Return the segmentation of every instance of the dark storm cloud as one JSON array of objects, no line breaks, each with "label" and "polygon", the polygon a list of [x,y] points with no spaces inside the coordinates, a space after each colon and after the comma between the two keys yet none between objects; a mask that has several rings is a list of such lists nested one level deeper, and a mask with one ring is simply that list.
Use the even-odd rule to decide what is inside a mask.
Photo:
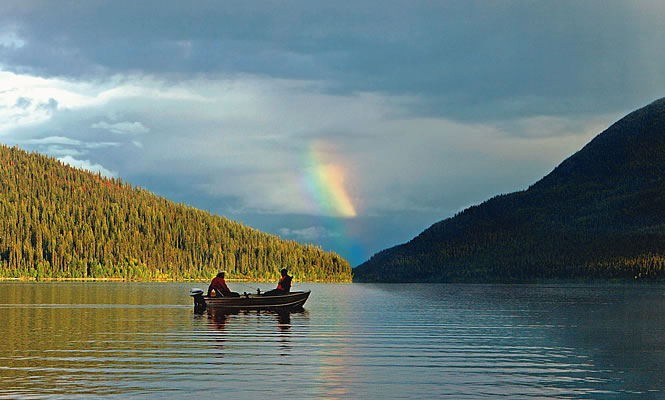
[{"label": "dark storm cloud", "polygon": [[460,2],[393,1],[333,2],[301,1],[290,2],[136,1],[11,2],[2,19],[15,27],[27,44],[5,55],[9,67],[33,69],[43,74],[77,76],[101,73],[111,74],[137,70],[157,74],[251,73],[283,78],[312,79],[329,81],[329,89],[345,92],[371,91],[422,96],[413,112],[465,120],[507,118],[515,116],[596,112],[599,106],[610,113],[659,96],[665,81],[656,65],[664,66],[665,53],[659,39],[665,36],[662,8],[651,2],[600,1],[519,2],[470,1]]}]

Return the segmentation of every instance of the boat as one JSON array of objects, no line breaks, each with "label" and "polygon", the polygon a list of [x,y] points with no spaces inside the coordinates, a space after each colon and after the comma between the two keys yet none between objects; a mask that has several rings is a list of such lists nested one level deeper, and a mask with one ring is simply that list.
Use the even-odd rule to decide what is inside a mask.
[{"label": "boat", "polygon": [[195,312],[201,312],[209,308],[229,310],[274,310],[278,311],[283,310],[296,310],[301,309],[312,291],[298,291],[280,295],[274,295],[252,294],[245,293],[237,297],[215,297],[205,296],[203,290],[199,289],[190,289],[190,295],[194,300]]}]

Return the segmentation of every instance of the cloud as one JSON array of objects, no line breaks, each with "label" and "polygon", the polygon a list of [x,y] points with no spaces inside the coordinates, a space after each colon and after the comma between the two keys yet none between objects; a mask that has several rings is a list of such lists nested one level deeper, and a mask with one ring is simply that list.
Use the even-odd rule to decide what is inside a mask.
[{"label": "cloud", "polygon": [[[350,2],[332,5],[323,1],[296,1],[289,7],[270,1],[228,4],[222,8],[213,2],[201,1],[193,7],[178,1],[161,1],[158,15],[151,3],[110,2],[68,3],[31,2],[7,0],[0,20],[7,28],[3,42],[14,47],[3,58],[6,67],[16,71],[32,71],[41,75],[96,78],[137,73],[178,79],[185,77],[221,74],[246,74],[293,80],[326,81],[330,89],[339,92],[378,92],[399,96],[419,95],[420,103],[413,106],[423,117],[439,116],[454,120],[493,121],[509,118],[578,112],[595,113],[600,104],[606,112],[620,112],[635,104],[643,104],[661,95],[665,87],[663,73],[665,54],[660,38],[665,34],[665,26],[661,23],[665,5],[659,1],[625,2],[618,1],[494,2],[475,1],[434,3],[417,1],[408,8],[400,1],[365,0],[357,4]],[[182,21],[198,21],[193,26]]]},{"label": "cloud", "polygon": [[[322,82],[278,79],[250,75],[197,77],[175,83],[144,75],[129,75],[94,81],[38,78],[40,91],[57,95],[58,107],[45,115],[29,101],[19,101],[28,106],[27,119],[40,115],[40,122],[27,126],[20,121],[6,122],[6,138],[59,157],[85,158],[89,169],[106,171],[109,176],[145,177],[146,182],[167,181],[186,193],[217,201],[223,213],[304,214],[322,216],[336,216],[326,192],[311,192],[327,182],[312,182],[312,169],[333,167],[345,176],[337,192],[343,191],[346,204],[354,210],[353,216],[381,215],[397,212],[421,212],[439,215],[457,211],[459,207],[499,193],[522,188],[538,179],[597,132],[589,128],[609,121],[603,118],[546,116],[513,120],[510,124],[473,123],[416,116],[409,111],[421,100],[418,96],[395,96],[383,93],[330,93]],[[10,87],[12,107],[34,86]],[[313,157],[313,146],[325,142],[326,157]],[[32,76],[15,75],[20,82],[36,82]],[[50,132],[67,132],[67,137]],[[115,134],[110,142],[108,132]]]},{"label": "cloud", "polygon": [[312,226],[307,228],[297,229],[292,229],[284,227],[279,230],[280,235],[287,238],[294,238],[305,241],[310,242],[315,241],[319,241],[322,239],[341,236],[339,232],[334,232],[320,226]]},{"label": "cloud", "polygon": [[57,145],[50,145],[46,146],[40,147],[41,153],[49,155],[53,157],[59,158],[68,157],[66,156],[73,157],[77,157],[81,156],[86,153],[82,151],[74,148],[69,147],[65,147]]},{"label": "cloud", "polygon": [[121,146],[121,143],[115,142],[87,142],[82,144],[83,147],[87,149],[97,149],[113,147],[117,147]]},{"label": "cloud", "polygon": [[14,107],[16,108],[25,109],[29,108],[32,102],[32,100],[24,97],[18,97],[17,99]]},{"label": "cloud", "polygon": [[149,129],[139,122],[128,122],[108,123],[103,121],[92,124],[91,128],[98,129],[104,129],[117,134],[140,134],[149,132]]},{"label": "cloud", "polygon": [[31,139],[23,141],[24,144],[33,145],[62,145],[77,146],[81,145],[81,141],[65,137],[57,136],[49,136],[47,137]]},{"label": "cloud", "polygon": [[115,172],[110,171],[99,164],[94,163],[89,160],[82,160],[76,159],[68,155],[63,157],[58,158],[58,160],[73,167],[80,169],[85,170],[96,173],[98,172],[102,175],[106,177],[115,177],[117,176]]},{"label": "cloud", "polygon": [[9,30],[0,31],[0,46],[5,48],[14,50],[19,49],[25,46],[26,44],[25,40],[20,37],[16,32]]},{"label": "cloud", "polygon": [[119,143],[109,142],[83,142],[85,141],[59,136],[47,136],[47,137],[24,139],[18,139],[12,142],[23,147],[27,147],[35,149],[43,154],[61,158],[65,156],[69,156],[74,157],[86,155],[92,150],[100,149],[119,146]]},{"label": "cloud", "polygon": [[48,79],[26,74],[18,74],[0,69],[0,135],[21,128],[43,123],[50,120],[52,116],[60,110],[75,109],[89,104],[95,98],[90,98],[87,93],[90,89],[90,85],[75,82],[62,79]]}]

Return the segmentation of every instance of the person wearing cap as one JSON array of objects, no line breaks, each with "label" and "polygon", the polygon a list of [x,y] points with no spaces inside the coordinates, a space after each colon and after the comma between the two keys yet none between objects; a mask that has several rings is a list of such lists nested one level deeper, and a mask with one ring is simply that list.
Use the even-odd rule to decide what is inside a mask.
[{"label": "person wearing cap", "polygon": [[211,282],[208,289],[208,297],[210,297],[213,289],[215,290],[216,296],[235,297],[240,297],[239,293],[230,291],[224,279],[225,271],[220,271],[217,275]]},{"label": "person wearing cap", "polygon": [[281,270],[281,277],[279,282],[277,288],[270,291],[264,293],[264,295],[280,295],[287,294],[290,292],[292,277],[288,275],[288,272],[286,268]]}]

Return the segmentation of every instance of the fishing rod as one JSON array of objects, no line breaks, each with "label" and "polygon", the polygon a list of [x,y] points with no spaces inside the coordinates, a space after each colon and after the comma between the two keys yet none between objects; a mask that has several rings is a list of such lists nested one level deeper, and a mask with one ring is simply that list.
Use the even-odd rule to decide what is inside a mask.
[{"label": "fishing rod", "polygon": [[248,285],[241,283],[237,282],[233,282],[234,285],[238,285],[243,286],[247,288],[252,289],[254,291],[260,291],[260,289],[259,288]]}]

